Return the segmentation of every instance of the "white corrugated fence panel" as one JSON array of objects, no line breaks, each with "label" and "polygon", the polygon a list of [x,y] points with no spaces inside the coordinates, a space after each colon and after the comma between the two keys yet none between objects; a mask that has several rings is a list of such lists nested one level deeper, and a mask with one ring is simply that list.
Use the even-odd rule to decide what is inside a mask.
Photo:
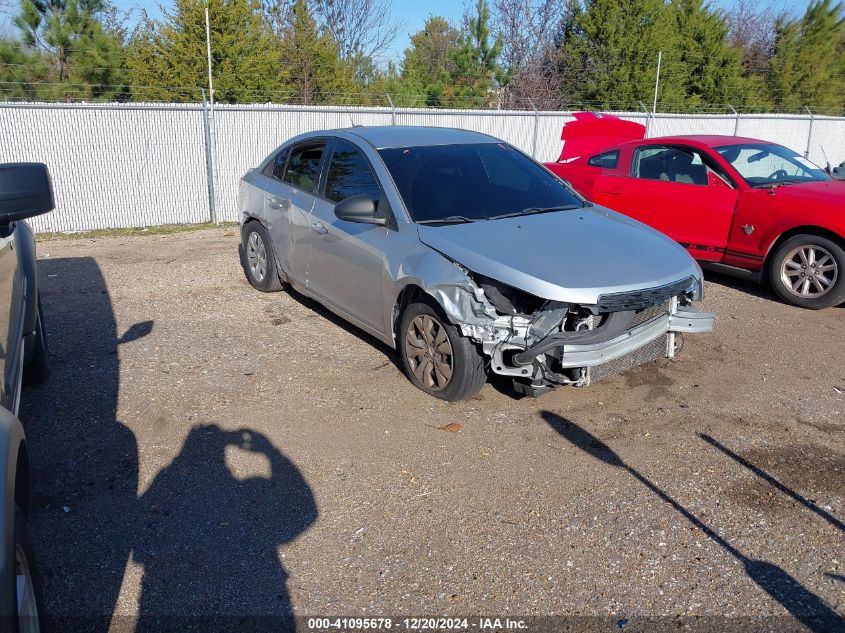
[{"label": "white corrugated fence panel", "polygon": [[[31,222],[37,231],[73,231],[106,228],[204,222],[210,220],[203,106],[196,104],[0,104],[0,162],[37,161],[48,163],[53,177],[57,203],[56,210]],[[494,111],[421,109],[329,106],[281,106],[269,104],[242,106],[218,105],[213,110],[214,182],[216,210],[219,220],[237,220],[236,198],[239,178],[285,140],[307,131],[389,124],[451,127],[475,130],[503,139],[530,154],[536,148],[536,159],[546,162],[558,159],[562,145],[560,137],[563,125],[572,120],[571,112]],[[697,134],[733,134],[736,117],[723,114],[659,114],[648,120],[644,112],[623,112],[616,115],[649,126],[649,136]],[[759,115],[741,117],[737,134],[780,143],[802,154],[807,150],[810,115]],[[815,117],[809,147],[809,159],[824,165],[823,148],[833,165],[845,161],[845,118]]]}]

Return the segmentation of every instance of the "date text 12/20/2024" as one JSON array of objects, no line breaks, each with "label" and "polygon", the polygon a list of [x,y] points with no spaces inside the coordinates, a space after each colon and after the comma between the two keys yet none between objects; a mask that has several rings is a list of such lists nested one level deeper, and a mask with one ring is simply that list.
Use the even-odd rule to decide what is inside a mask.
[{"label": "date text 12/20/2024", "polygon": [[367,618],[353,617],[349,618],[339,617],[318,617],[307,619],[307,629],[314,632],[323,631],[341,631],[346,632],[376,630],[444,631],[455,630],[512,631],[526,631],[528,626],[524,620],[519,619],[487,617],[465,618],[430,617],[390,618],[371,617]]}]

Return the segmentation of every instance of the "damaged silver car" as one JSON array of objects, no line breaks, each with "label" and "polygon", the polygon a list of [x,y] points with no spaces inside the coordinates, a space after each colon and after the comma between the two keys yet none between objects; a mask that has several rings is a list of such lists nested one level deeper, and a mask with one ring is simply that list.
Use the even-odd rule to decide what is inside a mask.
[{"label": "damaged silver car", "polygon": [[653,359],[675,356],[678,334],[711,331],[714,316],[692,306],[702,295],[702,271],[681,246],[651,228],[581,198],[567,184],[512,146],[489,136],[463,130],[398,126],[356,128],[303,134],[287,142],[241,179],[238,204],[242,215],[242,263],[250,283],[261,291],[275,291],[288,284],[397,350],[411,383],[445,401],[465,398],[480,390],[490,372],[512,378],[518,392],[536,395],[559,385],[582,386]]}]

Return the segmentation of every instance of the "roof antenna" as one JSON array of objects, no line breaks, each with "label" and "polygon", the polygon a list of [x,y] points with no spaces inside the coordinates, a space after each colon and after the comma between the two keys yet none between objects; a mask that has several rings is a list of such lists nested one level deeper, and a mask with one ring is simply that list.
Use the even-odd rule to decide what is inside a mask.
[{"label": "roof antenna", "polygon": [[832,172],[832,166],[826,153],[824,148],[820,143],[820,148],[825,159],[826,163],[826,167],[825,171],[830,175]]}]

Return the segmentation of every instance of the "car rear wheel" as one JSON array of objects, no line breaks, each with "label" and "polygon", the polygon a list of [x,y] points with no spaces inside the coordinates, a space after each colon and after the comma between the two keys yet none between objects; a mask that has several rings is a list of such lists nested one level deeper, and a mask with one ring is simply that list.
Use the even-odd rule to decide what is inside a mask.
[{"label": "car rear wheel", "polygon": [[796,306],[811,309],[821,309],[837,305],[845,301],[845,252],[839,244],[822,236],[810,234],[800,234],[787,239],[777,249],[770,260],[769,275],[772,286],[778,296],[788,303]]},{"label": "car rear wheel", "polygon": [[399,331],[399,349],[405,372],[413,384],[430,395],[449,401],[461,400],[479,392],[486,380],[484,357],[473,343],[459,332],[441,313],[438,307],[427,302],[414,302],[409,305],[403,314]]},{"label": "car rear wheel", "polygon": [[252,221],[244,225],[242,232],[241,259],[246,276],[253,287],[264,292],[271,292],[280,290],[282,286],[272,253],[269,236],[265,228],[258,221]]}]

